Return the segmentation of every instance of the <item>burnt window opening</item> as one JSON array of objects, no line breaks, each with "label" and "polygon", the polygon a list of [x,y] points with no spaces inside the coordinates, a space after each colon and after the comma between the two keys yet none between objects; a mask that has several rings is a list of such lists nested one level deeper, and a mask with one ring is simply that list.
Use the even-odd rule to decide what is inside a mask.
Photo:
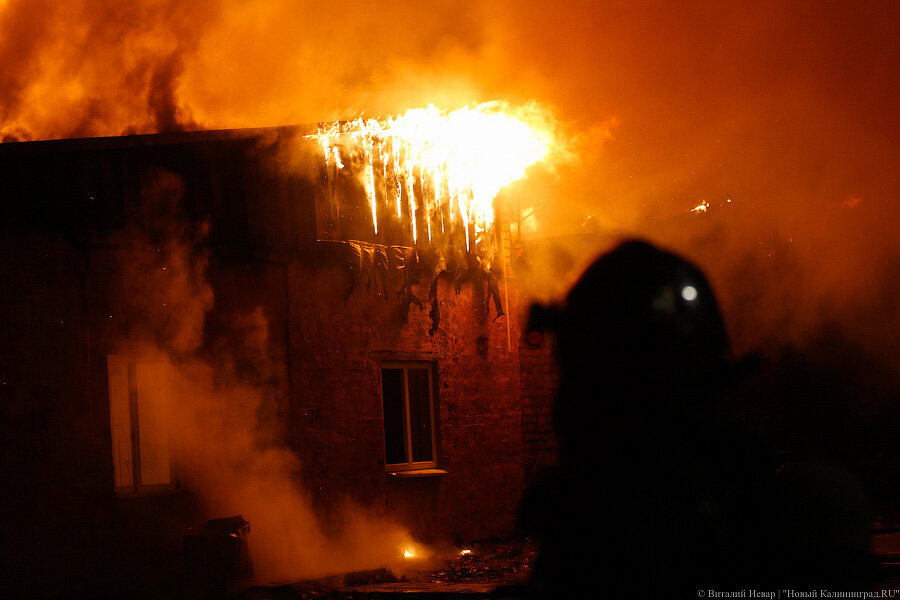
[{"label": "burnt window opening", "polygon": [[107,360],[110,409],[111,438],[115,480],[115,492],[119,495],[149,494],[170,491],[178,488],[170,433],[168,408],[171,396],[172,366],[162,359],[144,359],[129,355],[108,355]]},{"label": "burnt window opening", "polygon": [[385,445],[385,463],[387,471],[409,471],[421,469],[431,469],[437,466],[436,455],[437,443],[436,439],[437,419],[433,364],[426,362],[383,363],[381,371]]}]

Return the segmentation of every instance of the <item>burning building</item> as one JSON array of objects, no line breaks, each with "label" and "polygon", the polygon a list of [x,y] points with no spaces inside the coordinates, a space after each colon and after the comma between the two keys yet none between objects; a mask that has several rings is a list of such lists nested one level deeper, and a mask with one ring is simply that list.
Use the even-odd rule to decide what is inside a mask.
[{"label": "burning building", "polygon": [[[474,539],[511,533],[526,473],[553,453],[549,427],[549,369],[536,373],[528,365],[548,360],[531,349],[520,354],[520,300],[509,264],[509,221],[490,204],[504,182],[517,177],[547,149],[539,136],[514,141],[525,162],[512,164],[509,151],[491,146],[471,166],[481,177],[465,181],[454,160],[458,147],[423,144],[415,128],[436,114],[428,111],[402,119],[361,121],[307,129],[294,127],[11,143],[0,146],[0,168],[5,185],[3,225],[3,372],[4,437],[19,449],[7,471],[16,483],[9,525],[21,581],[41,592],[96,590],[177,581],[181,573],[181,537],[187,527],[207,518],[243,514],[252,523],[251,549],[258,568],[278,577],[299,577],[384,564],[385,552],[401,555],[400,539],[425,541]],[[513,127],[487,136],[517,135],[515,119],[495,121],[496,105],[463,113],[450,127]]]},{"label": "burning building", "polygon": [[[553,453],[549,424],[551,362],[545,351],[519,345],[525,284],[543,301],[565,285],[561,272],[604,237],[623,233],[649,238],[703,266],[717,292],[736,351],[763,350],[770,365],[742,394],[738,412],[778,448],[810,448],[840,457],[869,483],[882,525],[897,523],[898,291],[900,287],[897,46],[898,3],[867,3],[578,2],[554,7],[532,2],[413,3],[211,2],[40,2],[0,0],[0,203],[0,308],[0,402],[11,493],[4,495],[7,551],[19,583],[68,593],[113,582],[170,581],[178,575],[182,532],[205,518],[242,515],[250,521],[256,570],[310,577],[403,556],[402,540],[484,536],[508,531],[522,480]],[[455,107],[494,98],[550,105],[569,135],[575,159],[545,178],[532,170],[526,185],[507,186],[492,206],[496,186],[543,152],[543,137],[484,122],[499,106],[471,106],[443,122],[446,143],[428,146],[417,132],[445,116],[432,109],[306,128],[279,126],[361,114],[394,114],[433,102]],[[542,249],[529,255],[533,278],[526,281],[509,251],[519,215]],[[459,157],[456,133],[492,133],[467,152],[466,178],[447,160]],[[497,139],[516,140],[513,153],[490,144]],[[541,120],[528,106],[514,116]],[[509,210],[514,192],[523,210]]]}]

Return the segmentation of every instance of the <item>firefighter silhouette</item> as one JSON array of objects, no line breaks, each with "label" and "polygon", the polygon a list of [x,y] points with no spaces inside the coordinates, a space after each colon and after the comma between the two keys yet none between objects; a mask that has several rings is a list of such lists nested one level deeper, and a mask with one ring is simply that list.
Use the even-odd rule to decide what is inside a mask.
[{"label": "firefighter silhouette", "polygon": [[560,385],[553,418],[559,441],[559,462],[524,494],[520,517],[523,529],[541,543],[531,588],[537,595],[575,597],[589,594],[696,598],[699,590],[781,589],[793,586],[860,585],[870,577],[864,506],[853,486],[827,465],[784,465],[746,434],[719,416],[718,399],[749,361],[731,359],[725,326],[711,287],[702,272],[684,260],[643,241],[626,241],[595,261],[573,286],[560,307],[533,307],[529,331],[545,330],[553,336],[560,370]]}]

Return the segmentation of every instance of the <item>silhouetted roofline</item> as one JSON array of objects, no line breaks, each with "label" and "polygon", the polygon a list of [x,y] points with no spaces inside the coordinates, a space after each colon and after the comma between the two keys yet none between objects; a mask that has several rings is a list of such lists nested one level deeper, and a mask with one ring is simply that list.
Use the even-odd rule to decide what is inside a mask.
[{"label": "silhouetted roofline", "polygon": [[289,125],[290,126],[188,131],[130,135],[24,141],[0,143],[0,158],[20,155],[39,154],[47,152],[89,150],[119,149],[132,147],[196,143],[214,141],[262,138],[268,136],[280,137],[286,134],[290,135],[315,133],[315,125]]}]

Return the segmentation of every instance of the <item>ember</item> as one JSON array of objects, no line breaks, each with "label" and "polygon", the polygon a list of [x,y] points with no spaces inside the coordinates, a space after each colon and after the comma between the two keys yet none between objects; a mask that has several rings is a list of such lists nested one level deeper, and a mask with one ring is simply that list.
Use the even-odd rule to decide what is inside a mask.
[{"label": "ember", "polygon": [[709,209],[709,203],[705,201],[704,201],[692,209],[691,210],[692,213],[696,213],[701,212],[706,213]]}]

